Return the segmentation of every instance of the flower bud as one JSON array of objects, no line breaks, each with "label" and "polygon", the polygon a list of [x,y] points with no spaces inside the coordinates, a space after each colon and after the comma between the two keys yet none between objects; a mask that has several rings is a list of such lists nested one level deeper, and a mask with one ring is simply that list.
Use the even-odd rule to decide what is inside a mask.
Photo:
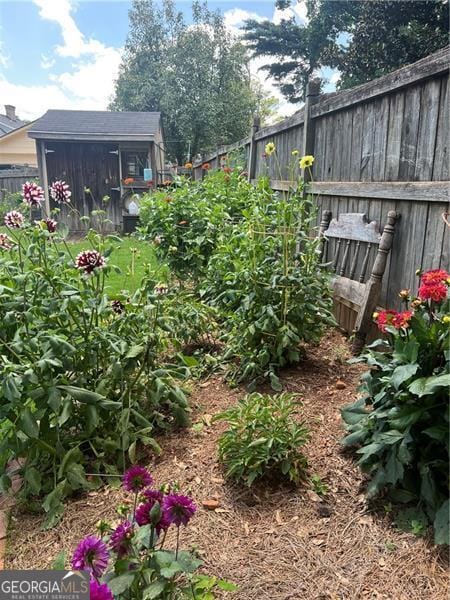
[{"label": "flower bud", "polygon": [[410,289],[404,289],[400,291],[398,295],[400,295],[398,296],[404,300],[408,300],[410,295]]},{"label": "flower bud", "polygon": [[421,299],[417,298],[415,298],[411,303],[411,308],[416,309],[421,307],[423,303]]},{"label": "flower bud", "polygon": [[446,324],[449,324],[450,322],[450,315],[446,315],[442,318],[442,322]]},{"label": "flower bud", "polygon": [[373,319],[376,320],[378,318],[379,314],[378,312],[374,312],[372,316]]}]

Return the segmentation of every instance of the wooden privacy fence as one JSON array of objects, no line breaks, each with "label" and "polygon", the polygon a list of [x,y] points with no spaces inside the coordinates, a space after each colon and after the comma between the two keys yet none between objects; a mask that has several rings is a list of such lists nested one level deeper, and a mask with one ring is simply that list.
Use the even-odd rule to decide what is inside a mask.
[{"label": "wooden privacy fence", "polygon": [[4,196],[6,192],[18,192],[22,190],[22,184],[26,182],[27,180],[37,178],[39,174],[37,168],[33,167],[25,167],[20,169],[10,169],[0,170],[0,200]]},{"label": "wooden privacy fence", "polygon": [[[449,268],[449,228],[443,217],[448,212],[449,192],[449,46],[417,62],[378,79],[349,90],[336,93],[319,95],[319,81],[310,81],[304,108],[278,124],[260,129],[256,119],[250,137],[228,146],[223,146],[194,165],[194,178],[203,177],[202,163],[208,162],[212,168],[218,168],[223,157],[235,149],[245,152],[249,181],[261,175],[269,175],[274,190],[287,190],[292,183],[288,180],[293,150],[314,155],[313,180],[308,189],[316,196],[320,209],[331,211],[333,218],[344,213],[365,213],[370,221],[375,221],[383,227],[389,211],[394,210],[399,214],[391,252],[383,281],[379,304],[385,307],[399,307],[398,291],[405,287],[417,292],[416,269]],[[277,160],[263,157],[265,146],[269,141],[276,145]],[[346,328],[351,327],[346,315]]]}]

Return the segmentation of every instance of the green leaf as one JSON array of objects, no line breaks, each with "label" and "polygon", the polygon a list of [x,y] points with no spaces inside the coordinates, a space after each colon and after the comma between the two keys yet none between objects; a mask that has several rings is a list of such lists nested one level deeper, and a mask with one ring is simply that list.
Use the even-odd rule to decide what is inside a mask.
[{"label": "green leaf", "polygon": [[31,466],[26,468],[24,475],[25,481],[29,484],[32,491],[36,494],[40,493],[41,487],[41,473],[34,467]]},{"label": "green leaf", "polygon": [[135,358],[139,356],[144,352],[145,348],[145,346],[139,345],[133,345],[128,351],[125,357],[127,359],[131,358]]},{"label": "green leaf", "polygon": [[52,565],[51,569],[54,570],[63,570],[65,569],[66,559],[66,554],[65,550],[60,551],[52,563]]},{"label": "green leaf", "polygon": [[143,600],[153,600],[159,597],[165,590],[166,586],[166,582],[162,581],[155,581],[145,588],[143,594]]},{"label": "green leaf", "polygon": [[229,581],[222,579],[221,579],[217,581],[217,586],[221,589],[225,591],[236,591],[239,589],[237,585]]},{"label": "green leaf", "polygon": [[418,364],[405,364],[407,365],[402,365],[395,368],[392,375],[391,382],[395,389],[399,389],[400,385],[412,377],[416,373],[419,366]]},{"label": "green leaf", "polygon": [[182,571],[183,571],[183,569],[181,565],[176,561],[175,561],[170,564],[170,565],[166,567],[162,567],[160,570],[161,575],[165,578],[167,579],[171,579],[174,575]]},{"label": "green leaf", "polygon": [[121,407],[121,403],[108,400],[106,397],[98,393],[87,390],[86,389],[68,385],[61,385],[57,387],[66,392],[75,400],[81,403],[88,404],[97,404],[104,408],[110,409],[114,408],[119,410]]},{"label": "green leaf", "polygon": [[410,392],[420,397],[427,395],[433,394],[437,390],[442,387],[450,387],[450,374],[443,374],[443,375],[420,378],[414,381],[408,388]]},{"label": "green leaf", "polygon": [[29,437],[35,439],[39,438],[39,426],[36,420],[34,415],[28,407],[23,410],[20,422],[20,427],[23,432]]},{"label": "green leaf", "polygon": [[108,585],[111,590],[115,596],[122,594],[131,588],[135,578],[135,573],[127,573],[113,578],[108,581]]},{"label": "green leaf", "polygon": [[436,513],[433,525],[434,527],[434,539],[435,543],[439,545],[444,544],[450,544],[450,527],[449,523],[450,519],[450,501],[446,500],[439,509]]},{"label": "green leaf", "polygon": [[275,373],[271,372],[269,374],[271,386],[274,391],[282,391],[283,387],[279,378]]}]

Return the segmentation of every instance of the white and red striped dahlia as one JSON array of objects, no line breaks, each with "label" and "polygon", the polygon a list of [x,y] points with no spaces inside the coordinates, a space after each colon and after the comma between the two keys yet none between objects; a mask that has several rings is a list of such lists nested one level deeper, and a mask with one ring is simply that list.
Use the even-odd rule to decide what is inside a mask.
[{"label": "white and red striped dahlia", "polygon": [[85,250],[78,254],[75,260],[75,264],[76,268],[83,272],[87,276],[93,275],[96,271],[105,267],[106,263],[106,259],[96,250]]}]

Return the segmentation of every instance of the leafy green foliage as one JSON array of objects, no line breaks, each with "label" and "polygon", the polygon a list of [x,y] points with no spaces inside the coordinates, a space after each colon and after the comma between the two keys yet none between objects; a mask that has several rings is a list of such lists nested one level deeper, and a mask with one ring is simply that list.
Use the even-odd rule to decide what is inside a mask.
[{"label": "leafy green foliage", "polygon": [[[363,376],[361,389],[363,396],[341,411],[349,435],[343,440],[346,446],[358,446],[359,465],[370,477],[367,493],[370,498],[385,491],[393,500],[419,505],[421,513],[408,513],[409,527],[418,533],[422,528],[423,516],[434,524],[436,543],[448,543],[449,423],[448,387],[450,383],[448,363],[449,328],[448,324],[449,300],[440,304],[421,304],[411,319],[409,329],[397,329],[387,326],[389,341],[375,342],[359,360],[367,364],[370,370]],[[374,349],[381,344],[383,351]]]},{"label": "leafy green foliage", "polygon": [[203,181],[195,182],[180,178],[172,188],[148,194],[142,201],[140,214],[141,232],[154,243],[157,256],[168,264],[172,273],[181,281],[191,278],[197,281],[204,272],[224,224],[242,216],[243,208],[250,203],[254,192],[252,186],[234,169],[229,174],[222,171],[208,174]]},{"label": "leafy green foliage", "polygon": [[[8,232],[17,245],[0,256],[0,352],[1,358],[0,417],[2,424],[0,439],[0,466],[3,473],[10,458],[25,457],[23,497],[45,496],[42,506],[48,514],[47,524],[52,525],[62,513],[64,497],[76,490],[99,486],[100,478],[87,478],[87,472],[112,474],[120,471],[129,459],[133,460],[138,445],[146,445],[159,452],[159,448],[152,436],[155,426],[183,425],[188,423],[186,396],[175,381],[186,377],[188,370],[161,358],[170,344],[170,323],[165,317],[163,299],[154,293],[155,281],[148,272],[140,288],[122,304],[119,315],[104,292],[112,264],[86,278],[76,269],[69,245],[62,249],[63,240],[37,226],[29,225],[22,229]],[[112,248],[109,240],[91,232],[85,243],[108,257]],[[5,488],[11,484],[6,475],[2,482]]]},{"label": "leafy green foliage", "polygon": [[210,12],[205,4],[194,2],[192,6],[192,18],[186,23],[183,13],[178,11],[171,0],[164,0],[161,5],[151,0],[134,0],[129,16],[130,28],[112,105],[115,110],[161,111],[163,118],[169,154],[181,163],[187,158],[216,147],[217,143],[230,143],[245,137],[248,133],[255,104],[248,67],[248,58],[245,46],[234,39],[226,29],[223,17],[217,12]]},{"label": "leafy green foliage", "polygon": [[[308,21],[301,21],[293,16],[293,11],[287,11],[280,22],[248,20],[244,26],[245,36],[255,56],[267,58],[267,64],[263,67],[277,82],[284,96],[294,103],[302,99],[308,77],[321,67],[338,68],[341,74],[339,86],[343,89],[367,82],[420,59],[448,44],[449,4],[444,0],[423,0],[414,2],[351,0],[335,0],[331,1],[307,0],[306,5]],[[280,9],[288,9],[292,3],[288,0],[278,0],[277,4]]]},{"label": "leafy green foliage", "polygon": [[307,461],[300,448],[309,440],[309,431],[305,424],[297,422],[295,418],[299,405],[292,394],[267,395],[256,393],[249,394],[235,406],[221,414],[218,418],[228,421],[229,427],[218,441],[219,458],[227,466],[227,476],[244,481],[249,487],[256,479],[266,476],[286,477],[291,481],[297,482],[303,476]]},{"label": "leafy green foliage", "polygon": [[300,343],[318,342],[326,324],[333,324],[327,274],[320,264],[320,240],[313,234],[317,209],[312,199],[303,197],[301,190],[280,196],[271,191],[267,179],[261,179],[255,190],[255,200],[243,213],[244,219],[224,229],[216,250],[209,261],[207,275],[202,287],[203,297],[223,312],[224,325],[227,331],[228,357],[236,357],[237,362],[229,374],[236,381],[249,381],[253,387],[262,379],[270,379],[273,389],[280,392],[281,388],[277,373],[280,368],[298,362],[301,358]]}]

